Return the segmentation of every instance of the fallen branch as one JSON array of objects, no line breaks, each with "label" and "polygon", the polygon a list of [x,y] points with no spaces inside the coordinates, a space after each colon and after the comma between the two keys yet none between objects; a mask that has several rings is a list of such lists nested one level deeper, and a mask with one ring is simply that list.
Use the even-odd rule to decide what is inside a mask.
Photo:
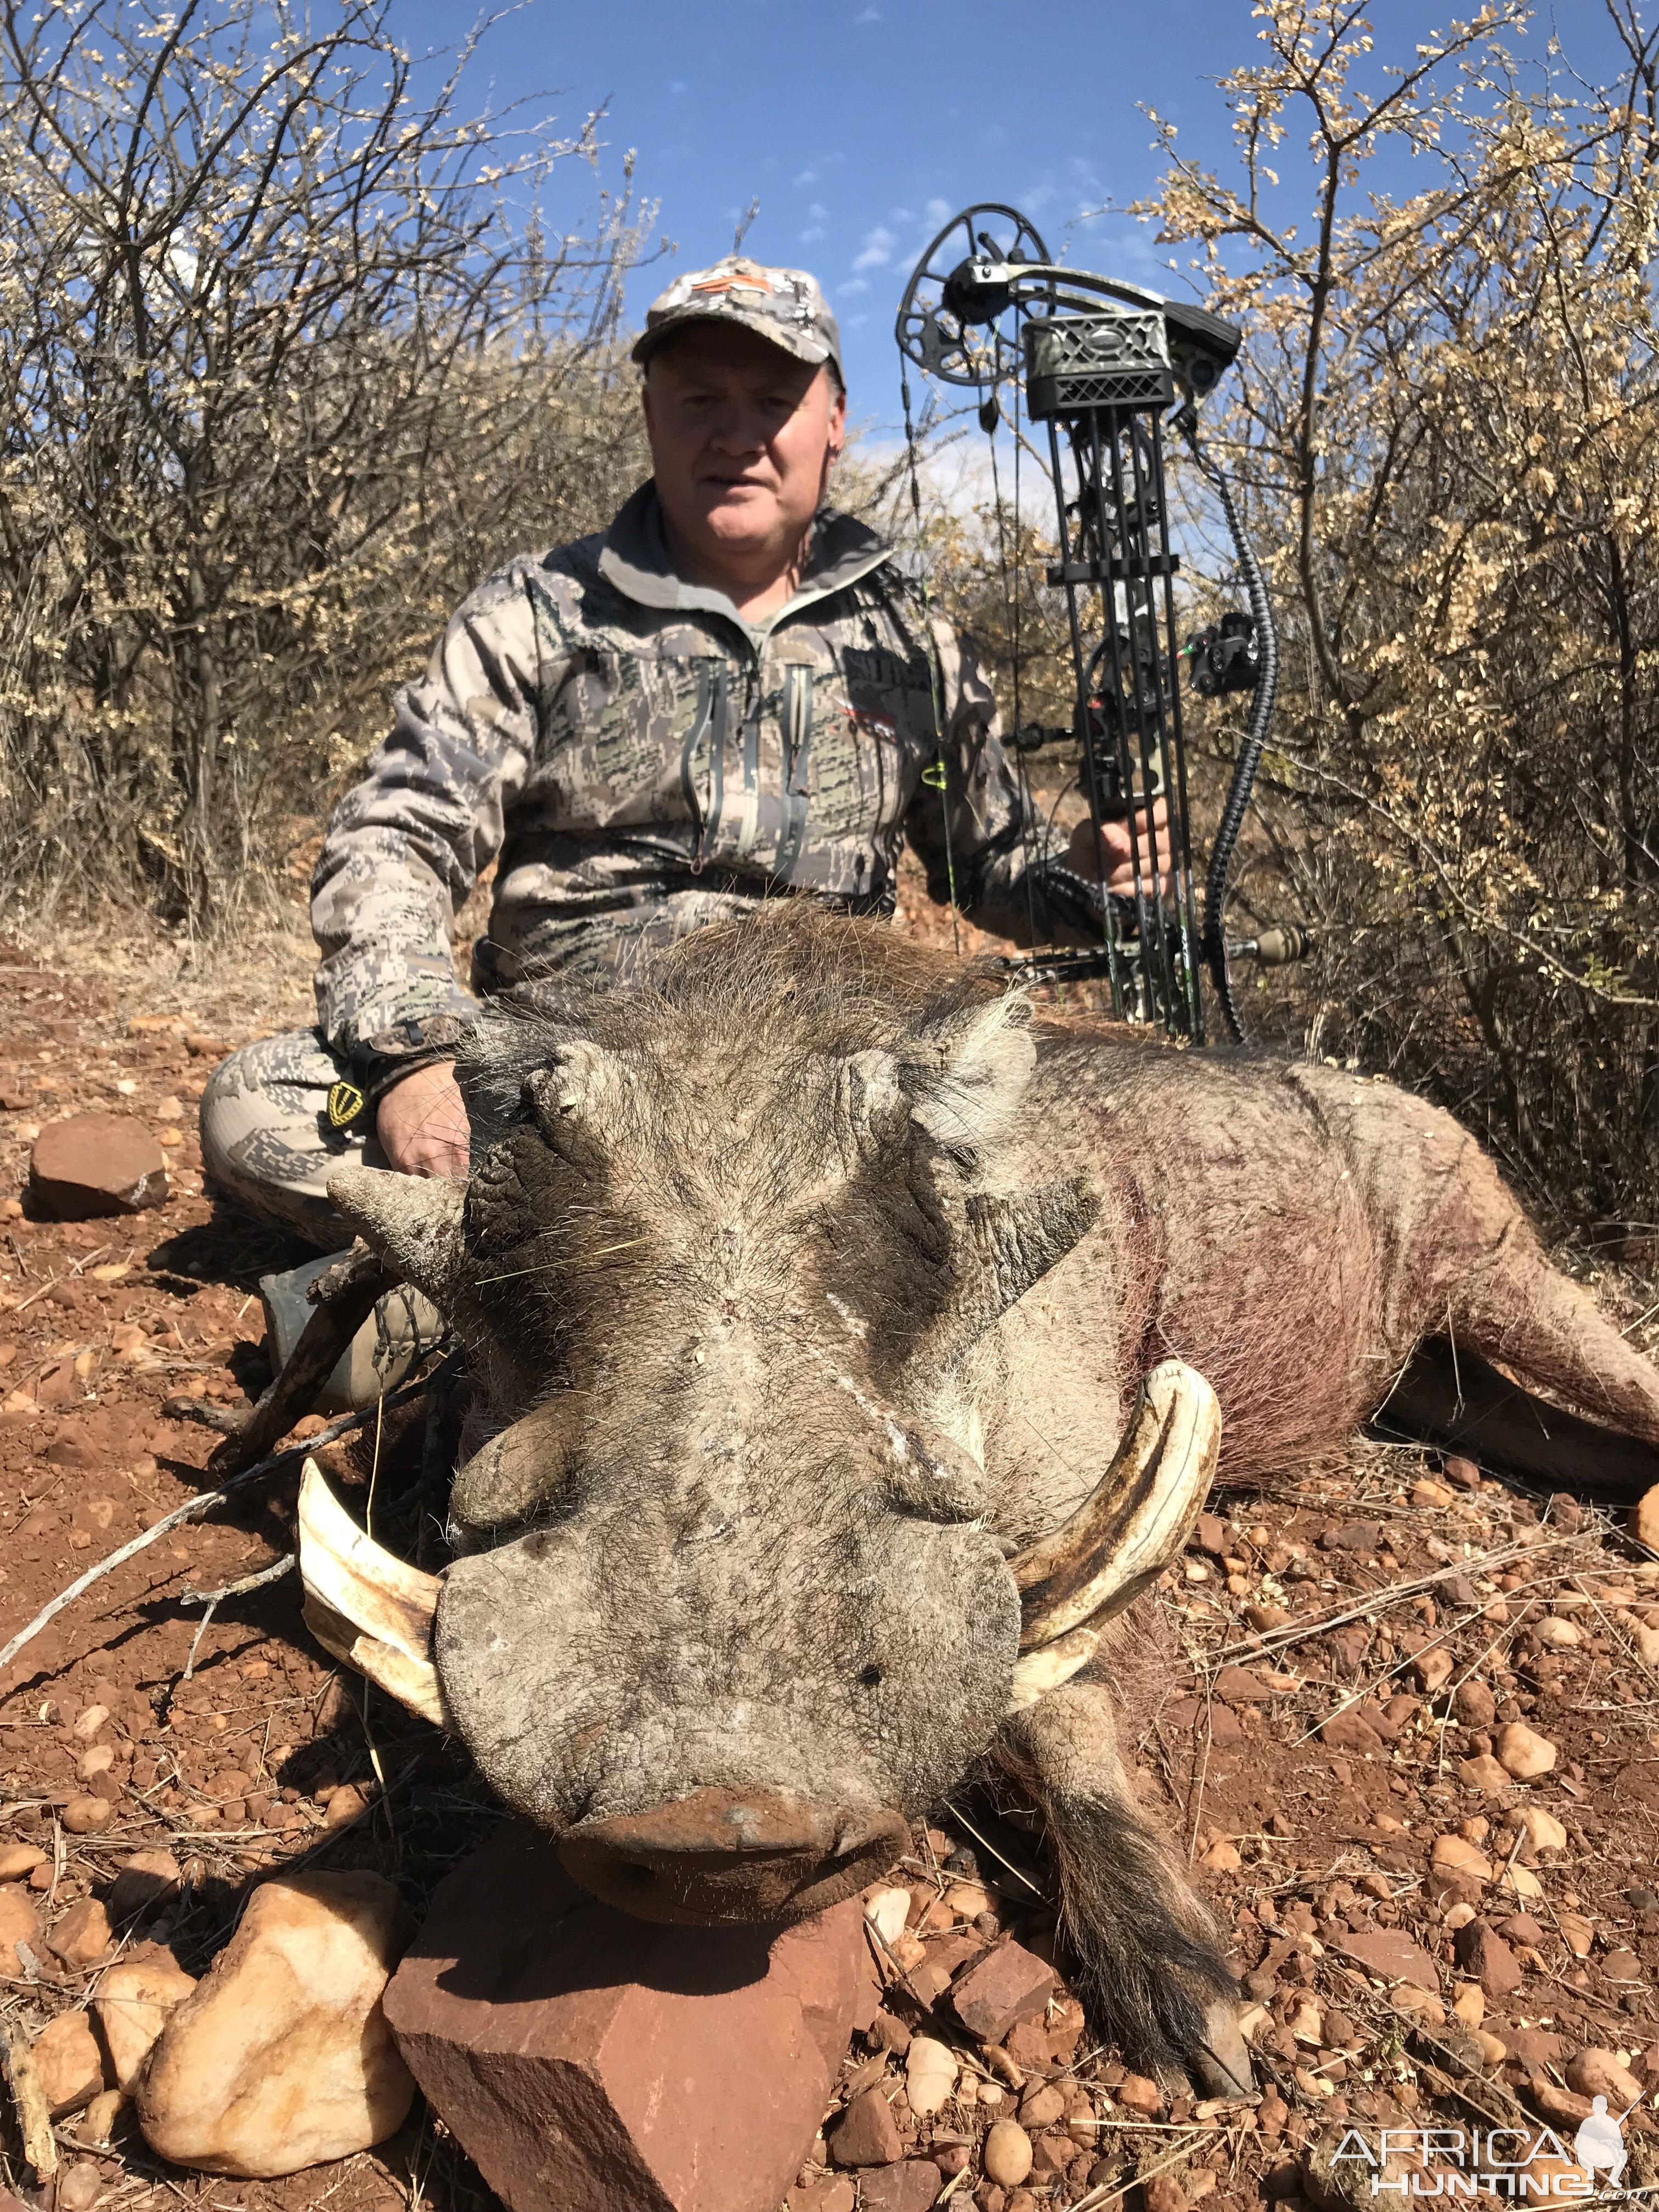
[{"label": "fallen branch", "polygon": [[317,1279],[307,1293],[315,1307],[289,1358],[247,1415],[216,1449],[209,1462],[209,1471],[222,1479],[239,1475],[311,1410],[324,1383],[381,1296],[396,1285],[377,1255],[358,1245]]},{"label": "fallen branch", "polygon": [[1138,2170],[1117,2184],[1103,2183],[1077,2201],[1073,2212],[1103,2212],[1103,2208],[1127,2196],[1129,2191],[1188,2158],[1193,2147],[1190,2140],[1183,2137],[1173,2150],[1143,2171]]},{"label": "fallen branch", "polygon": [[162,1401],[161,1412],[169,1419],[205,1426],[222,1437],[239,1436],[246,1425],[246,1415],[232,1409],[187,1396],[169,1396]]},{"label": "fallen branch", "polygon": [[371,1407],[341,1416],[305,1441],[272,1454],[235,1474],[217,1489],[197,1495],[91,1567],[45,1607],[0,1650],[0,1672],[61,1612],[101,1579],[177,1528],[200,1518],[244,1490],[298,1462],[321,1446],[357,1428],[384,1407],[400,1404],[427,1388],[429,1375],[406,1384]]},{"label": "fallen branch", "polygon": [[210,1613],[221,1602],[231,1597],[246,1594],[279,1580],[297,1565],[297,1553],[289,1553],[270,1565],[211,1592],[189,1588],[179,1593],[175,1601],[182,1605],[204,1604]]},{"label": "fallen branch", "polygon": [[1419,2061],[1433,2066],[1444,2085],[1437,2093],[1452,2096],[1492,2127],[1511,2127],[1521,2110],[1504,2082],[1489,2080],[1470,2063],[1468,2057],[1436,2033],[1433,2021],[1395,2002],[1393,1990],[1379,1992],[1371,1985],[1376,1969],[1334,1942],[1327,1948],[1345,1961],[1345,1971],[1350,1978],[1350,2002],[1358,1998],[1358,2010],[1371,2009],[1373,2025],[1379,2013],[1398,2023],[1406,2030],[1405,2041],[1415,2040],[1437,2053],[1436,2060]]},{"label": "fallen branch", "polygon": [[[1468,1624],[1454,1623],[1417,1649],[1389,1663],[1379,1678],[1361,1684],[1291,1747],[1296,1749],[1313,1738],[1330,1720],[1378,1695],[1383,1685],[1417,1664],[1428,1650],[1443,1647]],[[1486,1661],[1522,1622],[1506,1621],[1475,1661],[1427,1695],[1446,1702],[1447,1716],[1437,1723],[1441,1735],[1441,1765],[1443,1771],[1443,1747],[1445,1729],[1451,1723],[1450,1702],[1457,1688],[1484,1666]],[[1528,1586],[1528,1602],[1540,1601],[1543,1592],[1568,1579],[1569,1571],[1564,1570],[1553,1577],[1534,1579]],[[1484,1609],[1474,1618],[1486,1618]]]},{"label": "fallen branch", "polygon": [[946,1806],[951,1816],[984,1849],[1037,1898],[1046,1904],[1052,1901],[1046,1892],[975,1827],[961,1811],[954,1801],[947,1800]]}]

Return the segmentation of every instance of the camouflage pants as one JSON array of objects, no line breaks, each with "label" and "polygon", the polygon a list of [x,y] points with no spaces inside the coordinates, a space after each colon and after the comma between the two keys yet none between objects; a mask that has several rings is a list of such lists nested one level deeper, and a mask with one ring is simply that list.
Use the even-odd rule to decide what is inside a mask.
[{"label": "camouflage pants", "polygon": [[317,1031],[283,1033],[253,1042],[230,1054],[212,1073],[200,1103],[200,1127],[204,1170],[210,1187],[234,1198],[264,1219],[293,1231],[321,1250],[334,1252],[351,1244],[354,1232],[337,1216],[326,1196],[326,1178],[343,1164],[390,1165],[376,1139],[360,1129],[344,1133],[331,1127],[327,1112],[328,1092],[346,1071],[325,1048]]}]

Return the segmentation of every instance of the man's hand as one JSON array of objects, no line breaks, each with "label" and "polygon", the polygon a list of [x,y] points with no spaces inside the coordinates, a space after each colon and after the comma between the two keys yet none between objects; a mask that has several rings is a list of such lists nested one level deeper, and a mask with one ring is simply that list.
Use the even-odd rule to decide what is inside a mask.
[{"label": "man's hand", "polygon": [[1157,853],[1149,848],[1148,809],[1138,809],[1133,839],[1129,818],[1109,819],[1101,825],[1099,856],[1095,854],[1092,824],[1086,817],[1073,830],[1067,856],[1069,867],[1092,881],[1103,878],[1108,893],[1132,897],[1135,890],[1134,846],[1138,842],[1143,884],[1151,890],[1156,859],[1157,872],[1165,889],[1170,884],[1169,813],[1166,799],[1158,797],[1150,810],[1151,841]]},{"label": "man's hand", "polygon": [[404,1173],[440,1178],[465,1179],[470,1169],[470,1124],[453,1062],[442,1061],[422,1066],[401,1079],[380,1097],[375,1115],[379,1140],[392,1168]]}]

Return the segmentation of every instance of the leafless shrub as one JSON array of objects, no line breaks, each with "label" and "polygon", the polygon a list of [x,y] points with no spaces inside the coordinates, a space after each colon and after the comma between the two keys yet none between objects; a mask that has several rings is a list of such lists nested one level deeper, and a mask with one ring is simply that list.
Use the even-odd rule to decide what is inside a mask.
[{"label": "leafless shrub", "polygon": [[[617,349],[623,280],[649,230],[650,211],[599,191],[597,120],[564,141],[513,118],[469,118],[459,104],[470,40],[428,97],[374,0],[337,0],[322,10],[241,0],[212,8],[88,0],[36,12],[5,1],[0,16],[0,872],[17,902],[137,884],[190,928],[224,925],[259,874],[270,820],[314,807],[331,773],[363,755],[385,718],[388,686],[416,668],[454,599],[507,553],[592,527],[641,472],[636,405]],[[534,213],[556,169],[586,164],[599,204],[586,235],[551,238]]]},{"label": "leafless shrub", "polygon": [[[1437,1096],[1484,1133],[1557,1218],[1653,1218],[1659,1157],[1659,380],[1650,289],[1659,198],[1656,40],[1628,0],[1609,0],[1631,63],[1626,81],[1601,89],[1514,57],[1522,7],[1502,0],[1432,44],[1372,58],[1370,28],[1346,0],[1263,0],[1261,59],[1222,80],[1235,119],[1239,173],[1219,179],[1176,155],[1151,209],[1165,239],[1196,241],[1212,302],[1250,331],[1231,412],[1211,434],[1243,477],[1286,632],[1286,686],[1242,895],[1259,909],[1300,908],[1319,925],[1324,951],[1279,1024],[1316,1053],[1382,1066]],[[1413,149],[1428,187],[1403,204],[1378,192],[1368,162],[1384,146]],[[1310,156],[1315,205],[1273,212],[1297,196],[1274,176],[1304,148]]]}]

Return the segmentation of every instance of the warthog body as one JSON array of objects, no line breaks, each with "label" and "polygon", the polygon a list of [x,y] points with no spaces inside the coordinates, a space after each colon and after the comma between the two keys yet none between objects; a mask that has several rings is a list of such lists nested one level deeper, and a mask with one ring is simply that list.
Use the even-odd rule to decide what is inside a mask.
[{"label": "warthog body", "polygon": [[1443,1114],[1387,1085],[1328,1069],[1177,1053],[1107,1024],[1054,1024],[881,929],[790,908],[774,920],[701,933],[638,988],[588,997],[549,985],[485,1018],[468,1079],[479,1131],[464,1205],[453,1188],[358,1172],[337,1180],[337,1200],[453,1316],[470,1345],[494,1436],[459,1473],[453,1513],[462,1547],[438,1600],[434,1656],[449,1716],[503,1797],[564,1837],[569,1864],[599,1893],[648,1917],[763,1917],[811,1911],[873,1878],[902,1847],[902,1826],[988,1757],[1019,1776],[1045,1805],[1085,1995],[1139,2057],[1220,2083],[1248,2076],[1226,1972],[1203,1911],[1133,1804],[1114,1747],[1108,1656],[1011,1716],[1022,1607],[1009,1556],[1066,1521],[1099,1480],[1148,1369],[1174,1356],[1209,1378],[1222,1404],[1224,1467],[1238,1474],[1294,1464],[1340,1440],[1380,1402],[1419,1336],[1446,1328],[1633,1435],[1659,1438],[1659,1382],[1579,1291],[1553,1271],[1478,1146]]}]

